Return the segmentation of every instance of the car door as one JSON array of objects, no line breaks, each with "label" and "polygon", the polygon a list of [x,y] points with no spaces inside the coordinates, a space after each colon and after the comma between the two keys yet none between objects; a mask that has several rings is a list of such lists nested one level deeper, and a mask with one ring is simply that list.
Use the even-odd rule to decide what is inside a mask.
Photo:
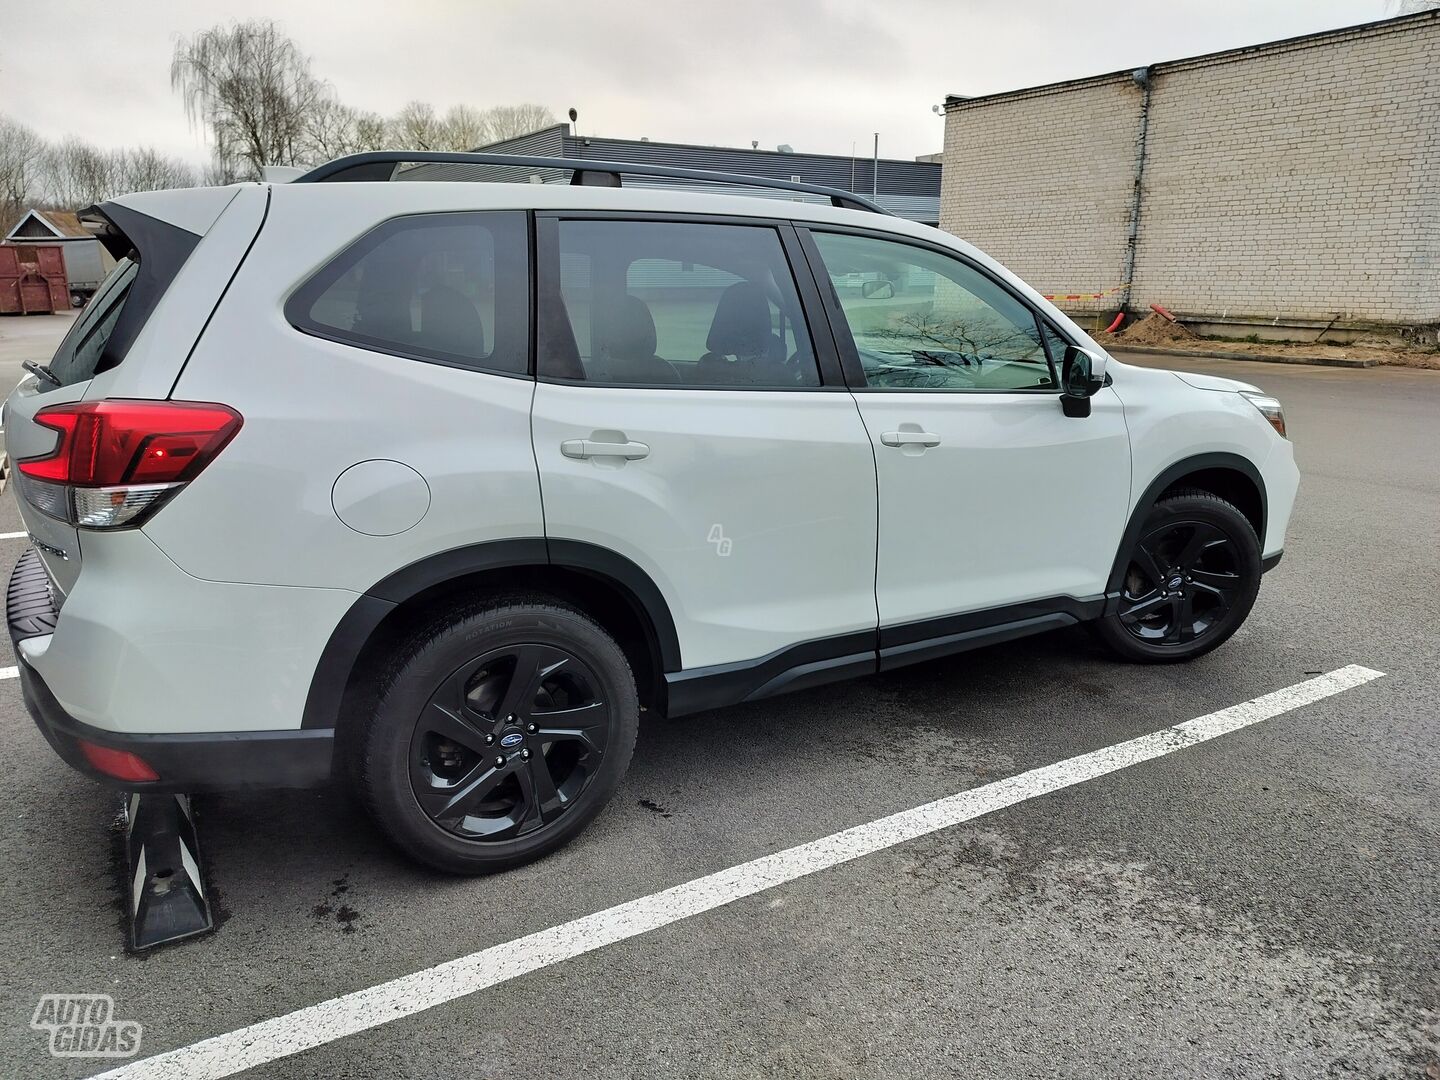
[{"label": "car door", "polygon": [[1090,417],[1066,418],[1058,401],[1062,335],[1010,288],[972,262],[939,246],[899,237],[816,229],[806,235],[807,249],[825,286],[841,354],[876,454],[880,516],[876,584],[883,656],[918,655],[914,643],[1011,623],[1059,624],[1102,597],[1125,523],[1129,488],[1129,444],[1120,401],[1109,387],[1094,395]]},{"label": "car door", "polygon": [[872,669],[877,616],[873,591],[876,493],[873,457],[868,436],[843,381],[828,333],[811,335],[791,264],[805,261],[787,224],[752,220],[540,216],[537,222],[537,384],[533,408],[533,443],[540,474],[547,541],[591,544],[633,562],[660,589],[674,619],[684,669],[748,663],[808,643],[821,643],[813,658],[864,653]]}]

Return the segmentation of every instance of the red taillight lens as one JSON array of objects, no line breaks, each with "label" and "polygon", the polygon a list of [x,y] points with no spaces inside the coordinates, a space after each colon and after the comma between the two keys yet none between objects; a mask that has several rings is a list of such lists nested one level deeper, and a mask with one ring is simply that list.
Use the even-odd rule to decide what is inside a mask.
[{"label": "red taillight lens", "polygon": [[44,456],[16,462],[22,494],[38,510],[81,527],[98,529],[136,526],[167,501],[210,462],[241,428],[243,417],[225,405],[168,401],[105,400],[48,407],[36,412],[34,422],[61,434],[54,450]]},{"label": "red taillight lens", "polygon": [[100,746],[77,738],[78,745],[90,765],[100,772],[120,780],[136,782],[148,782],[158,780],[159,776],[143,759],[130,752]]},{"label": "red taillight lens", "polygon": [[21,472],[38,480],[88,487],[183,482],[192,478],[219,452],[241,427],[243,417],[225,405],[168,401],[103,400],[42,408],[34,417],[35,423],[60,431],[60,441],[49,455],[16,463]]}]

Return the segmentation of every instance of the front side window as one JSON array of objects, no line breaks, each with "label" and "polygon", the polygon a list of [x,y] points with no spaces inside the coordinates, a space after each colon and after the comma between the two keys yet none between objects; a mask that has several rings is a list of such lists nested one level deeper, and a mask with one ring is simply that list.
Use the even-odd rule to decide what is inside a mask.
[{"label": "front side window", "polygon": [[774,388],[817,386],[820,381],[812,345],[784,249],[776,230],[767,227],[676,222],[562,221],[558,223],[558,282],[541,293],[538,350],[540,375],[559,379],[621,385]]},{"label": "front side window", "polygon": [[1055,390],[1058,385],[1035,314],[995,281],[963,261],[923,248],[866,236],[817,232],[812,235],[854,340],[867,386],[882,388],[968,390]]},{"label": "front side window", "polygon": [[379,351],[458,366],[518,374],[528,370],[528,241],[524,214],[512,212],[419,215],[387,221],[357,241],[299,289],[286,305],[287,318],[299,329],[326,338]]}]

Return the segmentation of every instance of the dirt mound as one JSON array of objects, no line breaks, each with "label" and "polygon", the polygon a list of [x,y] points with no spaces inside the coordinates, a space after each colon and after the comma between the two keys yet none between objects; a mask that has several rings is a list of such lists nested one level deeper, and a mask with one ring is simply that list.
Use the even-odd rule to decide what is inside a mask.
[{"label": "dirt mound", "polygon": [[1115,335],[1116,341],[1133,346],[1178,346],[1198,342],[1198,337],[1193,332],[1177,323],[1173,323],[1157,313],[1152,312],[1137,322],[1133,322]]}]

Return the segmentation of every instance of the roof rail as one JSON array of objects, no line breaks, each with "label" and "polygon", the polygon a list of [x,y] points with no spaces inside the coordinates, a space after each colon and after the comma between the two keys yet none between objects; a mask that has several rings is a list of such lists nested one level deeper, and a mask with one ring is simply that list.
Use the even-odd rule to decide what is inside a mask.
[{"label": "roof rail", "polygon": [[429,163],[570,169],[572,185],[620,187],[622,174],[660,177],[730,185],[787,190],[828,198],[833,206],[890,215],[888,211],[870,199],[842,189],[751,175],[644,164],[544,156],[418,151],[376,151],[345,156],[321,165],[294,179],[291,183],[308,183],[354,181],[389,181],[396,178],[398,166],[407,163]]}]

